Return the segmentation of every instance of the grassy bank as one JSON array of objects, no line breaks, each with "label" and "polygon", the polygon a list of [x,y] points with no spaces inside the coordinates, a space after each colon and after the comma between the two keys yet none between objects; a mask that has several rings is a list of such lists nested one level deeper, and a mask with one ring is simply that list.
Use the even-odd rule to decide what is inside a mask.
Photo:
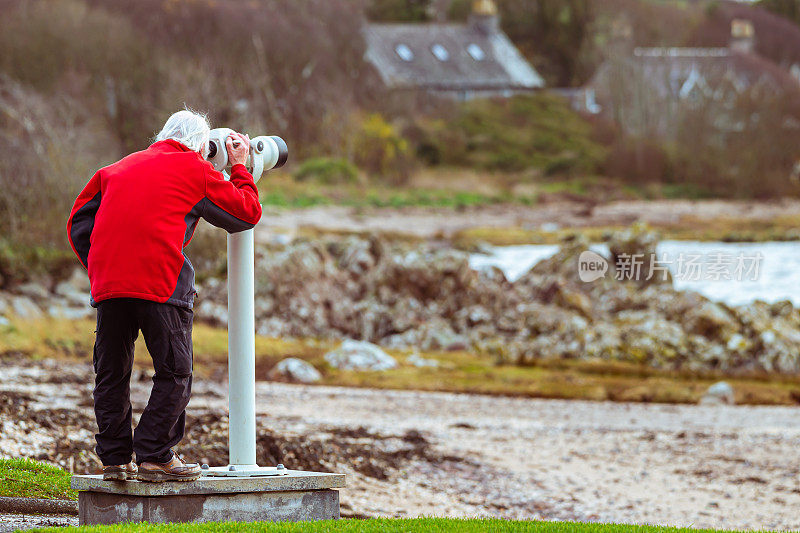
[{"label": "grassy bank", "polygon": [[532,190],[529,194],[515,195],[502,178],[480,173],[480,179],[469,179],[477,174],[466,171],[425,171],[416,176],[408,186],[395,186],[372,182],[365,178],[347,183],[323,183],[312,181],[296,181],[286,172],[277,171],[269,174],[259,182],[260,198],[263,205],[273,207],[300,208],[331,205],[340,205],[357,208],[406,207],[429,207],[452,208],[503,203],[530,205],[537,201],[538,193]]},{"label": "grassy bank", "polygon": [[[663,239],[674,240],[738,242],[800,241],[800,216],[780,216],[767,220],[758,220],[723,217],[711,219],[701,219],[694,217],[682,217],[679,221],[665,224],[649,224]],[[613,232],[628,229],[627,225],[614,225],[612,226],[581,226],[565,227],[550,231],[516,227],[476,227],[462,230],[453,235],[452,240],[455,246],[465,249],[471,249],[481,243],[501,246],[531,244],[557,244],[570,237],[581,234],[593,242],[600,242]]]},{"label": "grassy bank", "polygon": [[70,474],[56,466],[28,459],[0,459],[0,497],[18,497],[52,499],[77,499],[77,493],[70,488]]},{"label": "grassy bank", "polygon": [[301,208],[325,205],[341,205],[353,207],[444,207],[457,208],[478,205],[508,204],[513,205],[530,205],[557,200],[570,200],[600,202],[622,200],[705,199],[710,197],[696,191],[649,184],[644,186],[631,185],[616,179],[592,175],[584,175],[554,179],[517,172],[497,172],[464,168],[437,167],[419,169],[413,173],[405,185],[393,185],[370,180],[365,176],[344,183],[328,183],[317,181],[297,181],[287,171],[277,170],[269,173],[258,183],[262,205],[274,207]]},{"label": "grassy bank", "polygon": [[467,519],[422,518],[418,519],[371,519],[367,520],[349,519],[329,521],[290,523],[250,523],[178,524],[162,525],[148,524],[142,525],[132,524],[71,528],[52,528],[36,530],[41,532],[124,533],[135,531],[145,533],[167,531],[192,533],[197,532],[236,532],[255,531],[289,533],[302,532],[337,532],[346,533],[391,532],[403,533],[418,532],[438,532],[442,531],[462,533],[483,532],[580,533],[653,533],[710,532],[723,530],[706,530],[635,525],[595,524],[568,522],[512,521],[496,519]]},{"label": "grassy bank", "polygon": [[[322,371],[322,384],[329,385],[407,390],[441,391],[542,398],[670,403],[696,403],[713,382],[725,379],[734,387],[737,403],[763,405],[794,405],[800,402],[800,376],[761,374],[730,376],[715,372],[697,373],[654,369],[634,364],[609,361],[541,361],[535,366],[497,365],[491,357],[461,351],[425,353],[421,356],[437,360],[438,367],[418,367],[408,362],[409,351],[390,351],[400,363],[398,368],[383,372],[342,371],[329,367],[322,356],[336,346],[336,342],[310,339],[288,340],[256,336],[256,378],[264,380],[277,362],[286,357],[297,357],[308,361]],[[73,321],[56,319],[45,319],[37,321],[14,321],[8,326],[0,327],[0,356],[8,358],[52,358],[90,361],[95,323],[90,320]],[[195,371],[200,378],[216,375],[227,366],[227,330],[198,323],[193,330]],[[136,364],[143,369],[151,368],[150,359],[140,336],[136,346]]]}]

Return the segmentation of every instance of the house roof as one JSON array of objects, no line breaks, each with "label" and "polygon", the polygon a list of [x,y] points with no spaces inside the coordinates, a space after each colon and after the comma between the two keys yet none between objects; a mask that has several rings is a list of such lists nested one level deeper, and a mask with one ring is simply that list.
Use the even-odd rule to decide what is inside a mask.
[{"label": "house roof", "polygon": [[533,89],[543,87],[544,82],[540,75],[531,67],[504,33],[498,30],[486,32],[471,24],[382,24],[372,23],[365,26],[364,32],[367,48],[366,59],[372,63],[387,86],[397,88],[422,88],[440,90],[472,90]]},{"label": "house roof", "polygon": [[[791,76],[778,66],[754,54],[741,52],[727,48],[636,48],[625,61],[629,66],[636,67],[641,78],[647,82],[656,97],[682,99],[699,91],[706,97],[717,99],[722,98],[731,92],[741,93],[755,86],[760,86],[772,91],[797,90],[798,86]],[[607,63],[600,69],[590,85],[597,86],[607,82],[613,66]]]}]

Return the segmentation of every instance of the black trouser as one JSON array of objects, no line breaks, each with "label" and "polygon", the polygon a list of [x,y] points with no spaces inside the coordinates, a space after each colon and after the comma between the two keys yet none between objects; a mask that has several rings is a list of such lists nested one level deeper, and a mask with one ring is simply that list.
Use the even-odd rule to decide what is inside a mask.
[{"label": "black trouser", "polygon": [[[93,361],[96,376],[94,394],[94,405],[99,431],[96,435],[96,451],[104,466],[130,463],[134,451],[138,462],[168,462],[172,457],[172,448],[183,438],[185,426],[185,409],[190,399],[192,379],[192,344],[191,337],[193,313],[190,309],[138,299],[121,298],[102,301],[98,304],[96,338]],[[134,343],[140,328],[154,365],[153,386],[149,400],[134,433],[131,426],[130,380],[134,356]]]}]

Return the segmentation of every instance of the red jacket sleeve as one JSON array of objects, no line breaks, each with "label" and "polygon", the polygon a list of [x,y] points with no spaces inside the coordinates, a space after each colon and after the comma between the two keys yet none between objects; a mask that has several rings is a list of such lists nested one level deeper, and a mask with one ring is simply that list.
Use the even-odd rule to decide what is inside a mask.
[{"label": "red jacket sleeve", "polygon": [[206,193],[202,216],[210,223],[227,231],[233,233],[253,228],[260,219],[262,214],[262,209],[259,199],[258,190],[251,175],[242,164],[232,166],[230,181],[225,180],[223,174],[211,168],[204,167],[205,175]]},{"label": "red jacket sleeve", "polygon": [[67,222],[67,234],[72,248],[84,267],[88,269],[88,258],[90,246],[90,240],[95,221],[95,216],[99,208],[101,200],[101,183],[100,170],[91,179],[76,199]]}]

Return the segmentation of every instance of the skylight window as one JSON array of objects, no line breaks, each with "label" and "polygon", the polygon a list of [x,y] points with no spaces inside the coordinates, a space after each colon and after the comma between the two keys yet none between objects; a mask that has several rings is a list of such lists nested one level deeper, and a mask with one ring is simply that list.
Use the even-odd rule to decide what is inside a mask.
[{"label": "skylight window", "polygon": [[483,61],[485,58],[485,54],[481,47],[474,43],[472,43],[467,46],[467,51],[472,58],[476,61]]},{"label": "skylight window", "polygon": [[449,53],[446,48],[442,45],[437,43],[431,47],[431,51],[436,58],[441,61],[447,61],[449,58]]},{"label": "skylight window", "polygon": [[413,61],[414,55],[410,48],[405,44],[398,44],[395,48],[397,55],[404,61],[408,62]]}]

